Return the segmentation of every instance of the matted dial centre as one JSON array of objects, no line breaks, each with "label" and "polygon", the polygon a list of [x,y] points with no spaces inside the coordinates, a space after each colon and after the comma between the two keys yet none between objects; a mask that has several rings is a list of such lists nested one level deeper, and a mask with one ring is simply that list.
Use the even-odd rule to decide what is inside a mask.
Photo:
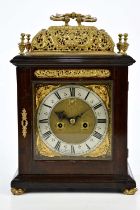
[{"label": "matted dial centre", "polygon": [[[52,111],[50,115],[50,127],[52,131],[55,135],[58,138],[67,143],[74,143],[79,144],[86,140],[92,133],[94,129],[95,123],[95,116],[93,111],[91,107],[84,101],[80,99],[76,98],[74,98],[68,99],[70,98],[62,100],[56,104]],[[62,129],[58,129],[58,121],[64,123],[64,125]],[[88,129],[84,129],[84,127],[82,126],[84,122],[88,122],[89,126],[88,125]]]}]

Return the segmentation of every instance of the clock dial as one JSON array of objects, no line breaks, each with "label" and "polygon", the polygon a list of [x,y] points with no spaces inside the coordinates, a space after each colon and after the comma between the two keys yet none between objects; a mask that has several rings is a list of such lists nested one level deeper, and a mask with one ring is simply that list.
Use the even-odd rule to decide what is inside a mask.
[{"label": "clock dial", "polygon": [[60,153],[67,156],[79,156],[87,153],[93,150],[102,143],[107,132],[108,124],[108,115],[107,110],[103,102],[99,96],[95,93],[87,88],[77,85],[67,85],[58,88],[46,96],[41,103],[38,110],[37,117],[37,125],[40,137],[45,144],[51,149]]}]

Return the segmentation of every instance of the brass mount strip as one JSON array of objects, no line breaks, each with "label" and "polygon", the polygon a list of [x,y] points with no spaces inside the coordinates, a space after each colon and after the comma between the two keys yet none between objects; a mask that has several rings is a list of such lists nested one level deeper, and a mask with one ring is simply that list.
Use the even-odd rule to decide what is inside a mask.
[{"label": "brass mount strip", "polygon": [[110,77],[111,73],[109,70],[105,69],[87,69],[89,70],[83,69],[54,69],[56,70],[39,69],[34,72],[35,77],[40,78],[83,78],[81,77],[88,78],[105,78]]},{"label": "brass mount strip", "polygon": [[21,122],[22,130],[22,135],[25,139],[26,138],[27,132],[28,121],[27,118],[27,112],[25,108],[23,108],[21,114],[22,118]]}]

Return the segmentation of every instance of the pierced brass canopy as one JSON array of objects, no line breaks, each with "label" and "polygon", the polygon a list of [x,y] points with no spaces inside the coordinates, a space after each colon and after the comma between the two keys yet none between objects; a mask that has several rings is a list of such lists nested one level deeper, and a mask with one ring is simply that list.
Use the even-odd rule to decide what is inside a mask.
[{"label": "pierced brass canopy", "polygon": [[43,29],[33,38],[31,43],[32,49],[31,53],[39,52],[54,53],[68,52],[69,53],[83,53],[81,52],[88,53],[102,53],[106,52],[113,53],[114,51],[114,44],[110,36],[103,30],[99,30],[96,28],[92,26],[52,26],[47,30]]},{"label": "pierced brass canopy", "polygon": [[[67,13],[63,15],[59,14],[53,15],[49,18],[54,21],[64,21],[65,25],[61,26],[52,26],[47,29],[43,29],[36,34],[30,42],[30,34],[25,35],[23,32],[21,35],[21,41],[19,44],[20,55],[42,55],[73,54],[83,54],[88,55],[97,54],[101,55],[108,54],[115,54],[114,49],[115,45],[111,37],[106,31],[102,29],[100,30],[93,26],[85,26],[80,23],[87,22],[96,22],[97,19],[95,17],[91,17],[91,15],[85,15],[79,14],[72,12],[74,13]],[[125,35],[125,44],[121,43],[121,39],[117,45],[120,54],[125,54],[128,47],[127,39]],[[71,19],[75,19],[78,25],[76,26],[70,26],[68,25]],[[25,43],[25,36],[27,41]]]}]

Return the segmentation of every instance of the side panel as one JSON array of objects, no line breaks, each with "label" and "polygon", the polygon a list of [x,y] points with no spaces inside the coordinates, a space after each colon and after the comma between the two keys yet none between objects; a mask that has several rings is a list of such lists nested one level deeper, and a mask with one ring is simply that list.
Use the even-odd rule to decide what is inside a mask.
[{"label": "side panel", "polygon": [[115,67],[114,70],[113,74],[114,86],[114,94],[113,98],[114,98],[113,102],[114,112],[113,118],[114,130],[114,136],[113,141],[114,139],[113,152],[113,157],[114,161],[113,166],[113,171],[118,174],[127,174],[127,127],[127,120],[128,92],[128,67]]},{"label": "side panel", "polygon": [[[19,155],[19,174],[31,173],[30,172],[32,161],[32,155],[31,157],[32,151],[32,108],[33,110],[32,103],[32,97],[31,78],[31,73],[30,69],[26,68],[26,69],[17,68],[17,84],[18,104],[18,131]],[[26,123],[25,120],[25,116],[26,118]],[[24,115],[23,113],[24,111]],[[24,135],[23,133],[24,131]]]}]

